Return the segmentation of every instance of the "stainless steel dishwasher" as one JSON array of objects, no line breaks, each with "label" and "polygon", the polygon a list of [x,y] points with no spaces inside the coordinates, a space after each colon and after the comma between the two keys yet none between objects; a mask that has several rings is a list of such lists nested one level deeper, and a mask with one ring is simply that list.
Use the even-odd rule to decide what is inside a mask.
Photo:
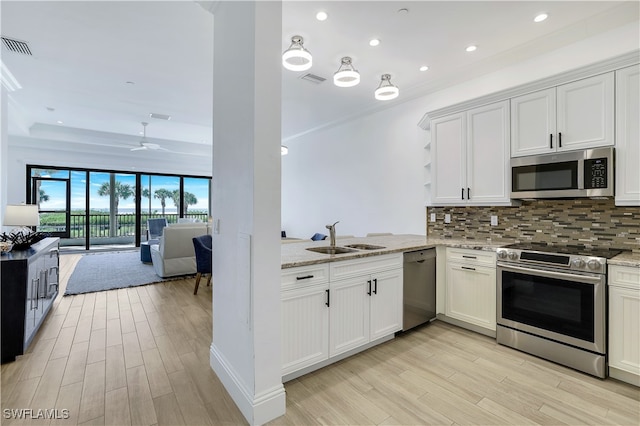
[{"label": "stainless steel dishwasher", "polygon": [[436,249],[427,249],[418,251],[408,252],[404,253],[403,286],[403,297],[404,301],[403,316],[403,331],[407,330],[421,324],[428,322],[436,317]]}]

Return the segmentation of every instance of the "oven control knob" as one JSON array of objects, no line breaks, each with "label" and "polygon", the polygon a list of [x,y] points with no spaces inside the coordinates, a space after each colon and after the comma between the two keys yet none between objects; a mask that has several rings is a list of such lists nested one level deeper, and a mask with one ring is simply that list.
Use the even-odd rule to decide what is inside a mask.
[{"label": "oven control knob", "polygon": [[503,259],[507,258],[507,251],[503,250],[498,250],[497,253],[498,258]]},{"label": "oven control knob", "polygon": [[512,252],[508,252],[508,258],[511,260],[517,260],[518,258],[518,254],[516,252],[510,251]]},{"label": "oven control knob", "polygon": [[578,259],[574,259],[572,262],[573,267],[580,269],[584,268],[586,264],[584,260],[580,258],[576,258]]},{"label": "oven control knob", "polygon": [[587,264],[589,269],[594,270],[600,269],[602,266],[602,265],[599,261],[595,259],[590,259]]}]

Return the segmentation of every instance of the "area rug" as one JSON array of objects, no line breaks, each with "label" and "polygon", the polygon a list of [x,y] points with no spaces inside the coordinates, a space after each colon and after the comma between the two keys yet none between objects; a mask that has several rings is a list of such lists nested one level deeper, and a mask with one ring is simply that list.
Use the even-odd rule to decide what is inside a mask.
[{"label": "area rug", "polygon": [[136,251],[127,251],[125,252],[114,252],[90,254],[84,255],[78,262],[67,283],[65,295],[71,295],[137,286],[184,278],[185,276],[162,278],[156,274],[152,265],[140,262],[140,253]]}]

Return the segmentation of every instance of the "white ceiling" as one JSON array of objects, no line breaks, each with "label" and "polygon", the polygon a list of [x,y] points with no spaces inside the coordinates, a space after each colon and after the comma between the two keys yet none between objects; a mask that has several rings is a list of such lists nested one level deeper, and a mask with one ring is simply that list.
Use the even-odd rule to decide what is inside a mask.
[{"label": "white ceiling", "polygon": [[[193,1],[47,1],[41,2],[1,0],[1,36],[27,41],[34,56],[24,56],[2,49],[2,62],[23,87],[10,94],[9,134],[59,140],[72,139],[82,142],[127,148],[137,145],[142,121],[148,121],[147,136],[150,141],[157,142],[179,152],[198,152],[203,144],[211,144],[212,110],[213,16]],[[289,45],[291,35],[303,35],[306,48],[313,54],[314,64],[310,72],[328,79],[318,86],[298,78],[305,73],[282,70],[283,139],[452,85],[638,19],[639,2],[515,1],[478,2],[440,1],[354,1],[296,2],[283,1],[283,52]],[[336,88],[331,79],[343,56],[351,56],[362,77],[360,85],[350,88]],[[389,73],[401,91],[398,99],[386,102],[376,101],[372,96],[382,73]],[[533,16],[543,11],[550,14],[548,21],[534,25]],[[170,122],[149,118],[149,112],[172,115]],[[316,11],[325,10],[330,16],[324,23],[315,19]],[[463,49],[470,44],[478,44],[478,51],[469,54]],[[374,36],[382,42],[375,49],[367,43]],[[417,70],[423,63],[431,68],[424,73]],[[397,13],[400,8],[407,8],[409,13]]]}]

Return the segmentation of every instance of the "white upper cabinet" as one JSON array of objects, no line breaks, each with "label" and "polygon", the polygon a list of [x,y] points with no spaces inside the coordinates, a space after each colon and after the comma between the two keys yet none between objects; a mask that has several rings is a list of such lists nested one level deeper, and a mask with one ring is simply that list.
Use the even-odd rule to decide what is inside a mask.
[{"label": "white upper cabinet", "polygon": [[452,114],[454,115],[438,118],[431,121],[432,140],[431,144],[432,156],[431,176],[432,184],[432,200],[434,204],[441,205],[463,203],[461,190],[465,185],[463,173],[465,162],[465,131],[465,113]]},{"label": "white upper cabinet", "polygon": [[640,167],[638,167],[640,156],[640,64],[616,71],[616,186],[615,201],[616,205],[629,206],[640,206]]},{"label": "white upper cabinet", "polygon": [[431,121],[432,143],[432,204],[437,205],[497,205],[510,203],[509,159],[509,101],[501,101],[459,113],[437,118]]},{"label": "white upper cabinet", "polygon": [[614,73],[610,72],[555,87],[517,97],[511,98],[511,156],[515,157],[614,145]]}]

